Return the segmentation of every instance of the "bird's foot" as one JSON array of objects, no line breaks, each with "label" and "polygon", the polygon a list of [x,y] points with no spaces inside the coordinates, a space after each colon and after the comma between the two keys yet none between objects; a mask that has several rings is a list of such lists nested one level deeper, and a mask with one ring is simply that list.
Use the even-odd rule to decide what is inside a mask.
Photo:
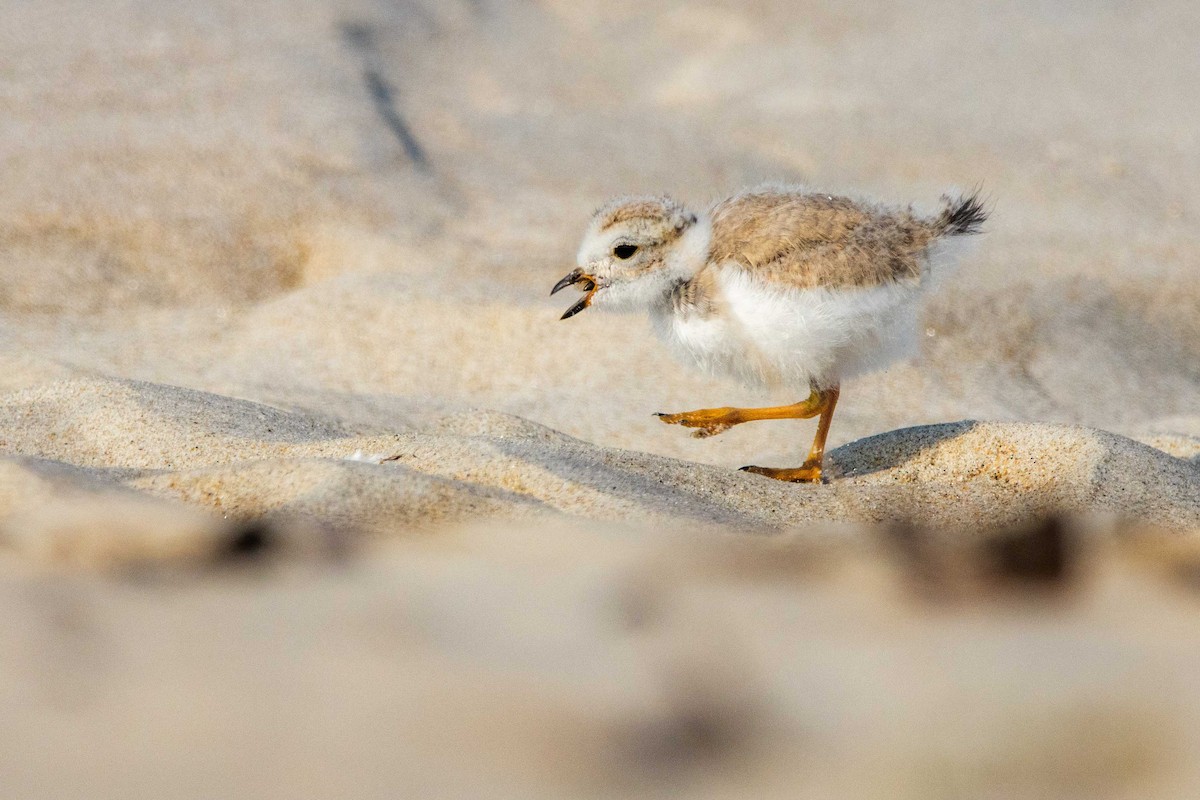
[{"label": "bird's foot", "polygon": [[660,413],[655,414],[661,421],[667,424],[676,424],[695,429],[692,434],[694,438],[706,438],[717,435],[729,429],[741,421],[736,415],[737,409],[726,407],[725,408],[707,409],[672,414]]},{"label": "bird's foot", "polygon": [[756,466],[752,465],[741,467],[739,471],[745,471],[783,481],[803,483],[823,483],[822,467],[820,462],[805,462],[805,464],[797,468],[776,468]]}]

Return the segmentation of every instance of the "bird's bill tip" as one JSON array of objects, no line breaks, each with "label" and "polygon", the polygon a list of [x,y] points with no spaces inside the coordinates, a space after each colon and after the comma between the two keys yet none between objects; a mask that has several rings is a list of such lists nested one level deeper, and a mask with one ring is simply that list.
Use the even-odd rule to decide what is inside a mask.
[{"label": "bird's bill tip", "polygon": [[560,320],[565,320],[579,313],[590,306],[592,296],[594,289],[583,296],[560,317]]},{"label": "bird's bill tip", "polygon": [[577,268],[558,281],[551,290],[550,295],[552,296],[563,289],[578,282],[584,278],[582,270]]}]

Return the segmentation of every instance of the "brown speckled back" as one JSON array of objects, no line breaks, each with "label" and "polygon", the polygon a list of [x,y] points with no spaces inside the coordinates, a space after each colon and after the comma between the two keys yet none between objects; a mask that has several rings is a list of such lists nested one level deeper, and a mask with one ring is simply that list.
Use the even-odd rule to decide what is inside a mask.
[{"label": "brown speckled back", "polygon": [[719,203],[712,209],[712,238],[710,261],[715,264],[736,264],[753,273],[756,278],[796,288],[870,286],[920,277],[922,252],[946,230],[939,218],[920,219],[909,209],[889,209],[860,203],[845,197],[768,188],[740,194]]}]

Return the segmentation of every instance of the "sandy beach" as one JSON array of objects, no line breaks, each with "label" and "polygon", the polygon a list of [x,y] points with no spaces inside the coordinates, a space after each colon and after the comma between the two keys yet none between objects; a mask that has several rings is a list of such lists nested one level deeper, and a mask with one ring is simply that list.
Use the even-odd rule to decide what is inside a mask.
[{"label": "sandy beach", "polygon": [[[617,3],[499,0],[263,0],[250,3],[60,2],[0,3],[0,588],[9,609],[0,625],[0,795],[54,797],[1194,797],[1200,784],[1200,686],[1194,678],[1200,482],[1200,11],[1181,1],[1139,10],[1015,0],[986,8],[953,3]],[[828,484],[792,485],[737,471],[741,465],[798,463],[812,438],[812,421],[755,423],[697,441],[653,412],[794,401],[695,373],[672,360],[642,317],[598,312],[559,322],[566,301],[548,290],[570,268],[589,213],[614,195],[666,191],[697,207],[766,179],[934,210],[943,191],[983,187],[993,213],[986,233],[926,304],[920,358],[846,383],[832,431]],[[1048,577],[1042,546],[1066,560]],[[992,557],[1016,541],[1017,562]]]}]

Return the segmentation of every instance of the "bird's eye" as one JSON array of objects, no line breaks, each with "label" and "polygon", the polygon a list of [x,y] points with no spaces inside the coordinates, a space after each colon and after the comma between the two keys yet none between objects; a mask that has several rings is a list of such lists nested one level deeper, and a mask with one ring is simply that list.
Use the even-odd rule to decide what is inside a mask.
[{"label": "bird's eye", "polygon": [[637,245],[626,244],[616,245],[613,251],[613,254],[620,259],[627,259],[633,256],[638,249]]}]

